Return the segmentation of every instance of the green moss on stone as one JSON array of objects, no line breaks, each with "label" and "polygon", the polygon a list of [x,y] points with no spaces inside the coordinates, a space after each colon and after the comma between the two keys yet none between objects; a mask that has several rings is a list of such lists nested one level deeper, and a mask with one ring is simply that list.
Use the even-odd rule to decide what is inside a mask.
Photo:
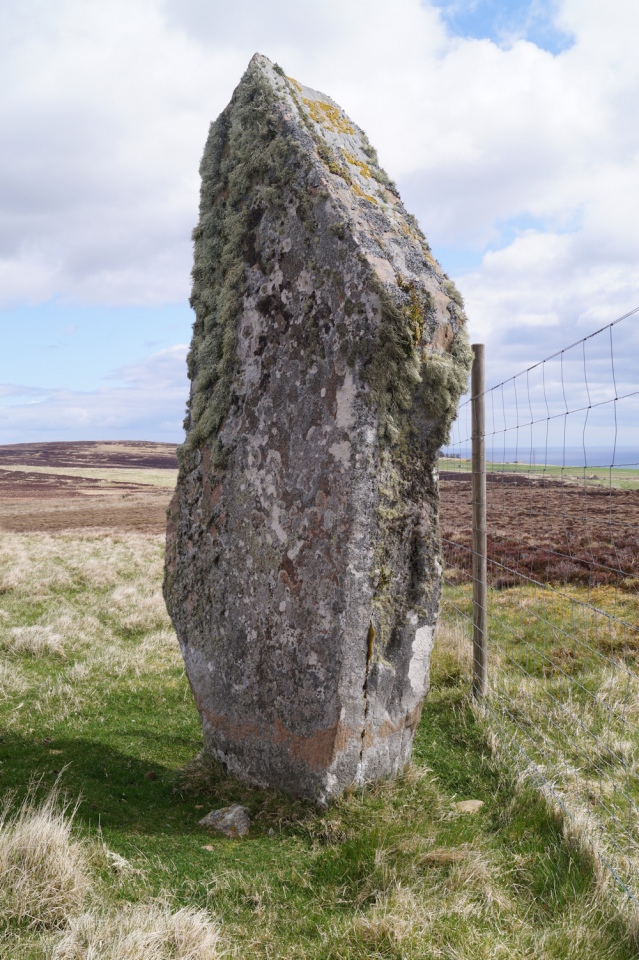
[{"label": "green moss on stone", "polygon": [[420,363],[410,318],[406,316],[406,312],[393,300],[389,293],[378,281],[373,281],[379,297],[381,317],[374,349],[364,374],[371,390],[371,398],[377,408],[380,442],[392,443],[398,439],[402,414],[409,410],[412,405],[415,387],[421,382]]},{"label": "green moss on stone", "polygon": [[181,456],[207,443],[211,443],[214,465],[222,466],[224,458],[217,435],[232,402],[234,377],[237,360],[237,320],[242,308],[246,268],[256,256],[255,233],[264,212],[282,202],[283,188],[292,184],[300,165],[291,161],[298,155],[297,143],[279,131],[273,90],[257,65],[251,64],[235,92],[231,103],[211,127],[200,169],[202,180],[199,223],[194,232],[194,262],[191,304],[196,314],[191,347],[187,362],[192,388],[185,424],[187,435]]},{"label": "green moss on stone", "polygon": [[377,571],[373,600],[374,618],[377,630],[376,657],[384,657],[393,647],[395,635],[410,613],[431,621],[439,604],[439,578],[436,572],[440,549],[435,530],[425,539],[415,531],[410,549],[409,591],[398,591],[388,572],[400,568],[398,552],[412,523],[409,512],[412,504],[429,502],[434,516],[438,513],[437,485],[429,466],[435,461],[438,448],[446,442],[451,423],[456,415],[459,398],[466,388],[472,357],[467,335],[461,297],[451,298],[449,309],[454,334],[448,353],[430,350],[422,345],[432,331],[433,305],[431,295],[398,276],[398,286],[405,300],[398,302],[379,282],[375,282],[381,316],[373,354],[364,371],[370,387],[371,398],[377,409],[380,441],[380,467],[379,502],[376,510],[377,530],[374,546],[374,567]]},{"label": "green moss on stone", "polygon": [[447,281],[446,291],[451,298],[451,318],[455,332],[449,353],[432,352],[424,355],[419,346],[427,319],[426,314],[432,310],[432,300],[427,292],[418,291],[414,285],[399,277],[398,285],[407,299],[404,304],[397,303],[381,283],[374,281],[379,300],[381,317],[374,350],[365,372],[372,399],[377,408],[380,443],[393,445],[398,439],[408,412],[416,401],[423,406],[434,421],[439,421],[438,433],[442,438],[439,445],[445,442],[450,425],[455,416],[459,399],[466,389],[472,358],[472,352],[467,338],[463,300],[451,281]]}]

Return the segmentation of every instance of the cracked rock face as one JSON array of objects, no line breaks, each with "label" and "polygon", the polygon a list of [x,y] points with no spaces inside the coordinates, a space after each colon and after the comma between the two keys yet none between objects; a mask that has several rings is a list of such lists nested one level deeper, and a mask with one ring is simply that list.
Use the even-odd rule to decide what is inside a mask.
[{"label": "cracked rock face", "polygon": [[191,388],[178,484],[168,516],[165,593],[203,725],[205,748],[241,777],[323,802],[352,784],[398,773],[407,762],[429,680],[429,660],[440,595],[437,456],[467,381],[470,357],[461,298],[434,260],[415,220],[408,215],[364,134],[331,99],[288,77],[264,57],[255,55],[225,111],[211,127],[203,158],[200,218],[196,229],[192,303],[196,316],[189,362]]}]

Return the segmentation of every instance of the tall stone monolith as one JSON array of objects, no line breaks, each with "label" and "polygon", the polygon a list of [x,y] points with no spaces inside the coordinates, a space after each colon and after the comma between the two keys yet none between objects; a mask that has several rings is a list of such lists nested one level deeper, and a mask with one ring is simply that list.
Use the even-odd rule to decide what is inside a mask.
[{"label": "tall stone monolith", "polygon": [[435,261],[415,219],[408,215],[365,135],[332,100],[294,80],[262,56],[256,54],[223,114],[212,124],[201,165],[200,219],[196,228],[192,304],[196,316],[188,365],[191,387],[177,490],[169,509],[165,593],[203,725],[205,749],[243,778],[323,801],[352,784],[397,773],[407,761],[429,681],[429,659],[440,594],[437,456],[467,380],[470,358],[461,298]]}]

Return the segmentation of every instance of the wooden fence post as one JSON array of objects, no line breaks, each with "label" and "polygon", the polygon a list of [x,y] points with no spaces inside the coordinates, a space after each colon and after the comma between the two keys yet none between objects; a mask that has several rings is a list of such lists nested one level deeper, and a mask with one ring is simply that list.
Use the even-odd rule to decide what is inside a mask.
[{"label": "wooden fence post", "polygon": [[473,692],[476,697],[483,697],[487,691],[487,565],[485,422],[485,349],[483,344],[473,344],[472,348],[474,355],[471,382],[472,428],[472,568],[473,590]]}]

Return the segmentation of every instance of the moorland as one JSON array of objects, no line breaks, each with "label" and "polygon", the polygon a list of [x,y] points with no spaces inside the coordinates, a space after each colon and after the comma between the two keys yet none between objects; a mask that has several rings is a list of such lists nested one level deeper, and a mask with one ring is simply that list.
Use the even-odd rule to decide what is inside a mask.
[{"label": "moorland", "polygon": [[[433,658],[432,685],[415,743],[413,763],[400,779],[354,790],[326,809],[239,782],[201,755],[201,728],[161,593],[165,511],[176,477],[175,449],[168,445],[99,443],[0,447],[0,793],[5,801],[0,824],[0,954],[14,960],[104,958],[108,960],[208,960],[217,956],[326,960],[447,958],[626,959],[637,955],[630,932],[613,909],[589,854],[527,779],[518,777],[495,745],[471,695],[468,640],[453,619],[441,623]],[[246,804],[252,821],[248,838],[231,840],[202,828],[197,821],[209,810],[233,802]],[[483,801],[467,812],[464,800]]]}]

